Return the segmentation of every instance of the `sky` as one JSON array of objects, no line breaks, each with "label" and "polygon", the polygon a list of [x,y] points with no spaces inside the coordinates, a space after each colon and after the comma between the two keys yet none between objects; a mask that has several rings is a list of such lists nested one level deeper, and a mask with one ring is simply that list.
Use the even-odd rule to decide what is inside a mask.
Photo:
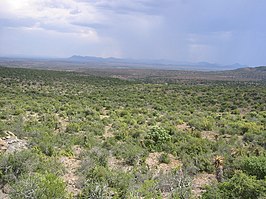
[{"label": "sky", "polygon": [[266,65],[266,0],[260,0],[0,0],[0,56],[52,57],[69,57],[73,55],[146,59],[164,59],[180,61],[197,62],[205,61],[213,63],[226,64],[240,63],[252,66],[261,65]]}]

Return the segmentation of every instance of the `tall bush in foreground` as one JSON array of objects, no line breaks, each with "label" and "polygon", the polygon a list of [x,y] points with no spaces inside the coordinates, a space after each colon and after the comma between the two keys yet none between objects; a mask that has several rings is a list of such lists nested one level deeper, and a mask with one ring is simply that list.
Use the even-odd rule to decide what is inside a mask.
[{"label": "tall bush in foreground", "polygon": [[266,175],[266,157],[262,156],[253,156],[251,157],[247,157],[242,160],[240,164],[240,169],[244,171],[246,173],[250,175],[258,177],[256,178],[259,179],[264,179]]},{"label": "tall bush in foreground", "polygon": [[32,174],[26,175],[21,178],[12,186],[12,190],[10,196],[11,199],[26,199],[30,198],[47,199],[53,198],[54,199],[62,199],[66,198],[66,196],[65,183],[55,175],[50,173],[46,174],[42,174],[34,173],[36,174]]},{"label": "tall bush in foreground", "polygon": [[228,199],[254,199],[265,198],[266,196],[266,182],[262,180],[258,180],[253,176],[249,176],[244,173],[241,171],[237,171],[233,176],[232,178],[225,182],[221,183],[220,183],[216,186],[209,187],[202,197],[204,199],[221,199],[219,198]]}]

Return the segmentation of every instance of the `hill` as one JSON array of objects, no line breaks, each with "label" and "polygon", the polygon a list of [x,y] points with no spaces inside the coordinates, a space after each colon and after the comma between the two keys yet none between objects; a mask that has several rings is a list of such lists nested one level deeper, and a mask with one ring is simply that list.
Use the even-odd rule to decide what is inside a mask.
[{"label": "hill", "polygon": [[238,71],[249,72],[265,72],[266,70],[266,66],[259,66],[257,67],[247,67],[235,69]]}]

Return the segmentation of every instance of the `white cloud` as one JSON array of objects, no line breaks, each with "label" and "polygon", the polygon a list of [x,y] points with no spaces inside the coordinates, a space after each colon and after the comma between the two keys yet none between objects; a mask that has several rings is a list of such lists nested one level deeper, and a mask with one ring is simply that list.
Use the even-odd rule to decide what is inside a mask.
[{"label": "white cloud", "polygon": [[[57,26],[62,29],[63,25],[67,30],[71,29],[70,27],[72,26],[70,22],[73,20],[82,21],[82,20],[91,21],[95,22],[99,20],[101,14],[97,12],[95,8],[89,4],[81,2],[78,3],[73,0],[58,0],[54,1],[50,0],[2,0],[1,5],[1,15],[0,13],[1,18],[20,19],[33,19],[38,22],[38,26],[50,27],[54,27],[55,31]],[[76,10],[76,14],[72,13]],[[71,28],[74,30],[74,27]]]},{"label": "white cloud", "polygon": [[[58,38],[58,46],[62,45],[68,39],[73,39],[74,42],[84,40],[87,45],[103,46],[104,42],[109,47],[104,47],[100,53],[101,56],[127,56],[126,51],[121,49],[127,49],[131,42],[130,36],[133,40],[137,38],[144,43],[162,22],[162,18],[159,16],[145,13],[152,1],[150,0],[138,0],[134,1],[128,0],[99,0],[93,1],[71,0],[1,0],[1,10],[6,12],[1,12],[0,17],[9,22],[4,24],[9,28],[9,32],[13,31],[22,32],[22,35],[29,34],[34,34],[38,32],[40,39],[44,33],[49,36],[48,40],[54,40],[51,38]],[[9,36],[5,34],[7,39]]]},{"label": "white cloud", "polygon": [[[0,17],[8,23],[2,23],[2,25],[7,27],[0,27],[0,32],[2,39],[7,38],[6,40],[10,40],[11,35],[15,35],[22,40],[27,39],[31,46],[38,47],[30,41],[30,37],[28,35],[42,39],[46,39],[48,43],[52,41],[59,46],[64,46],[64,43],[71,43],[70,40],[74,43],[83,43],[87,45],[101,45],[105,38],[100,37],[95,29],[90,27],[78,26],[72,24],[72,21],[79,21],[96,22],[101,20],[101,14],[90,4],[82,2],[76,2],[72,0],[13,0],[1,0],[0,5],[1,12]],[[39,49],[37,47],[37,52],[43,46],[40,45]],[[38,43],[37,39],[33,41]],[[19,45],[18,41],[17,45]]]},{"label": "white cloud", "polygon": [[0,55],[9,55],[9,51],[16,55],[44,56],[61,57],[67,57],[76,54],[98,56],[120,56],[119,50],[113,51],[110,48],[110,46],[115,47],[115,43],[107,38],[103,38],[99,39],[94,31],[88,31],[77,33],[62,33],[50,30],[39,28],[16,28],[7,28],[1,31],[0,44]]}]

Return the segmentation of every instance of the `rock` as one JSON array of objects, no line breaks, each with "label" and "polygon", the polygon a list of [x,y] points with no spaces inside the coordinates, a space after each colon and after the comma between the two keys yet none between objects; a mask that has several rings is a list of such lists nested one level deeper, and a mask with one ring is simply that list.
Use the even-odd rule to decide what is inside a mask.
[{"label": "rock", "polygon": [[9,184],[5,184],[2,190],[4,192],[2,193],[9,194],[10,193],[12,188],[11,187]]},{"label": "rock", "polygon": [[8,136],[1,138],[0,139],[0,151],[9,153],[11,152],[20,151],[24,149],[27,149],[27,142],[28,141],[19,139],[11,132],[8,131],[4,133]]},{"label": "rock", "polygon": [[6,136],[17,137],[14,135],[15,134],[9,131],[4,132],[8,135]]},{"label": "rock", "polygon": [[0,190],[0,198],[3,199],[9,199],[9,196],[6,194],[2,192],[4,191]]},{"label": "rock", "polygon": [[8,148],[4,146],[3,145],[0,149],[0,151],[6,151]]},{"label": "rock", "polygon": [[0,138],[0,146],[6,146],[7,145],[5,141]]},{"label": "rock", "polygon": [[6,142],[4,140],[0,139],[0,151],[6,151],[8,146]]}]

